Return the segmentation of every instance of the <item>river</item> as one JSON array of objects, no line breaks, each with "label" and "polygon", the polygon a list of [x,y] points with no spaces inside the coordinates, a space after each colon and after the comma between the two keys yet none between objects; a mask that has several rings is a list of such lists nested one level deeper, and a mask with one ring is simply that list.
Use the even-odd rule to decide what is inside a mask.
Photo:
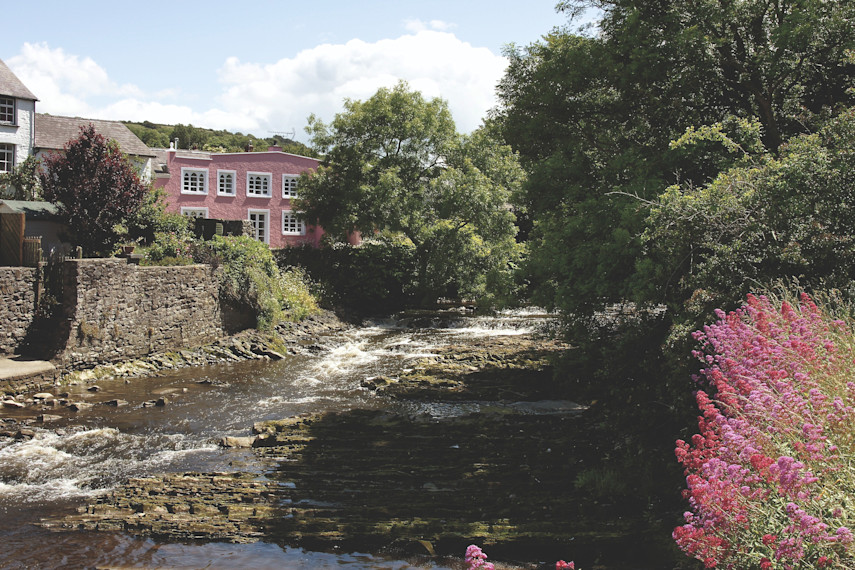
[{"label": "river", "polygon": [[[407,558],[364,552],[321,552],[264,542],[250,544],[162,541],[111,532],[49,531],[38,525],[41,519],[75,512],[78,508],[132,477],[163,473],[244,471],[262,474],[275,468],[271,462],[246,449],[224,449],[216,443],[224,436],[247,436],[254,422],[284,418],[308,412],[386,409],[409,414],[426,413],[449,416],[473,413],[490,403],[469,400],[438,405],[425,402],[393,400],[359,386],[364,379],[379,376],[394,376],[415,360],[451,343],[474,342],[490,336],[527,334],[546,320],[533,312],[517,312],[495,317],[464,317],[449,313],[439,317],[413,317],[378,322],[316,340],[310,351],[278,361],[253,361],[203,368],[186,368],[148,377],[97,382],[98,391],[85,384],[55,389],[69,392],[69,400],[89,400],[97,405],[76,413],[65,408],[6,410],[5,417],[25,422],[44,412],[61,416],[49,424],[31,423],[36,435],[30,439],[0,439],[0,568],[108,567],[113,568],[317,568],[348,567],[373,569],[412,568],[446,568],[454,562]],[[165,397],[165,405],[151,406],[151,402]]]}]

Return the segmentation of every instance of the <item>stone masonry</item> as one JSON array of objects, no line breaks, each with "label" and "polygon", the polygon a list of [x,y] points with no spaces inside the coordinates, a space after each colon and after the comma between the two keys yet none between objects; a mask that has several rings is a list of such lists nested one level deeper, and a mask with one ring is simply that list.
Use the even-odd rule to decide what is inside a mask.
[{"label": "stone masonry", "polygon": [[36,269],[27,267],[0,267],[0,324],[0,356],[12,354],[23,341],[34,318],[35,310],[35,287]]},{"label": "stone masonry", "polygon": [[213,341],[225,335],[220,309],[217,274],[207,265],[147,267],[130,264],[121,258],[67,260],[64,269],[64,308],[68,329],[68,340],[60,359],[64,365],[72,367],[87,366],[102,362],[126,360],[155,352],[196,346]]}]

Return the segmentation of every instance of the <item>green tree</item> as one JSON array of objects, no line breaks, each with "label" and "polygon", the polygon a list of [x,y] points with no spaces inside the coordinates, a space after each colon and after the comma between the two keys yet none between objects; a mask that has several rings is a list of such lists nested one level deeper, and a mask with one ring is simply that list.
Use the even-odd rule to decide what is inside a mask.
[{"label": "green tree", "polygon": [[40,179],[45,199],[57,205],[59,214],[71,231],[74,243],[82,246],[87,254],[105,254],[111,251],[120,238],[116,226],[123,223],[137,211],[147,191],[135,168],[114,140],[106,140],[91,124],[81,128],[80,136],[68,142],[61,153],[56,153],[45,158]]},{"label": "green tree", "polygon": [[513,214],[507,206],[510,196],[524,178],[511,150],[493,140],[485,129],[468,136],[458,135],[446,102],[440,99],[427,100],[402,82],[391,89],[381,89],[366,101],[345,101],[345,111],[337,115],[329,126],[312,117],[309,126],[315,148],[325,157],[316,174],[302,178],[299,205],[307,222],[318,224],[341,241],[354,231],[368,237],[381,230],[403,234],[414,245],[418,272],[413,276],[421,301],[430,302],[441,296],[483,298],[489,285],[509,282],[501,277],[509,272],[509,262],[518,255]]},{"label": "green tree", "polygon": [[33,155],[29,155],[22,163],[14,167],[11,172],[0,174],[0,197],[13,200],[39,200],[41,197],[41,190],[39,180],[40,160]]},{"label": "green tree", "polygon": [[[656,273],[653,278],[661,284],[661,300],[667,300],[686,328],[696,329],[714,308],[732,309],[738,306],[752,289],[772,286],[776,281],[797,278],[802,288],[836,287],[847,290],[855,277],[855,237],[851,221],[855,216],[855,108],[849,108],[830,119],[816,134],[794,136],[781,146],[777,155],[768,152],[744,153],[738,165],[721,173],[711,182],[702,186],[674,185],[664,192],[650,212],[645,238],[647,259],[646,268]],[[693,133],[679,144],[694,145],[704,134]]]},{"label": "green tree", "polygon": [[165,132],[160,128],[152,123],[146,122],[141,124],[126,122],[125,125],[145,144],[150,147],[159,148],[165,148],[169,146],[169,132]]},{"label": "green tree", "polygon": [[530,267],[539,301],[579,318],[589,317],[608,303],[653,298],[661,285],[634,268],[645,259],[640,238],[650,206],[663,189],[679,182],[704,184],[734,163],[735,157],[711,144],[702,160],[668,146],[688,128],[756,117],[761,125],[763,146],[774,155],[786,138],[814,129],[836,104],[850,104],[853,95],[847,93],[853,68],[844,55],[855,39],[855,3],[819,0],[768,0],[650,2],[642,0],[563,1],[558,7],[568,12],[591,5],[603,11],[599,32],[594,38],[559,29],[532,47],[509,49],[510,66],[499,88],[501,104],[498,113],[506,140],[518,151],[529,174],[524,203],[533,219]]},{"label": "green tree", "polygon": [[177,137],[178,141],[178,148],[185,149],[202,149],[208,141],[210,135],[210,131],[195,127],[191,124],[185,125],[179,124],[174,126],[169,136],[169,140],[174,141]]}]

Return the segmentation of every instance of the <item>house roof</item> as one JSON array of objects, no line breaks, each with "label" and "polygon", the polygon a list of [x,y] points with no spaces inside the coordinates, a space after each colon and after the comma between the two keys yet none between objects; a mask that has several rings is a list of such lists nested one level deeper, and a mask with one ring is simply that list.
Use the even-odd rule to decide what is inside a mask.
[{"label": "house roof", "polygon": [[57,207],[53,204],[48,202],[36,201],[2,200],[0,203],[0,213],[24,213],[26,218],[35,220],[40,219],[51,219],[55,218],[57,211]]},{"label": "house roof", "polygon": [[38,100],[35,96],[7,66],[1,59],[0,62],[0,95],[5,95],[21,99],[36,101]]},{"label": "house roof", "polygon": [[117,140],[123,153],[131,155],[147,157],[153,157],[155,153],[121,122],[73,117],[64,117],[37,113],[35,120],[35,141],[34,145],[35,149],[62,150],[67,142],[80,136],[80,128],[92,124],[97,132],[106,138]]}]

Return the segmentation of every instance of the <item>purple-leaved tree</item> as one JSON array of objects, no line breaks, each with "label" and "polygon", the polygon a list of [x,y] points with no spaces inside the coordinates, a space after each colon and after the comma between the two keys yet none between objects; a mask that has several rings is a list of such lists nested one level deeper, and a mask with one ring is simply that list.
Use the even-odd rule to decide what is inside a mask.
[{"label": "purple-leaved tree", "polygon": [[45,199],[57,205],[61,217],[68,226],[73,242],[83,247],[86,255],[101,255],[109,253],[120,238],[114,226],[123,222],[139,208],[147,191],[147,186],[141,181],[136,169],[121,151],[116,141],[106,139],[95,131],[94,125],[81,127],[80,137],[69,141],[64,148],[64,152],[52,154],[43,160],[43,170],[40,177]]}]

